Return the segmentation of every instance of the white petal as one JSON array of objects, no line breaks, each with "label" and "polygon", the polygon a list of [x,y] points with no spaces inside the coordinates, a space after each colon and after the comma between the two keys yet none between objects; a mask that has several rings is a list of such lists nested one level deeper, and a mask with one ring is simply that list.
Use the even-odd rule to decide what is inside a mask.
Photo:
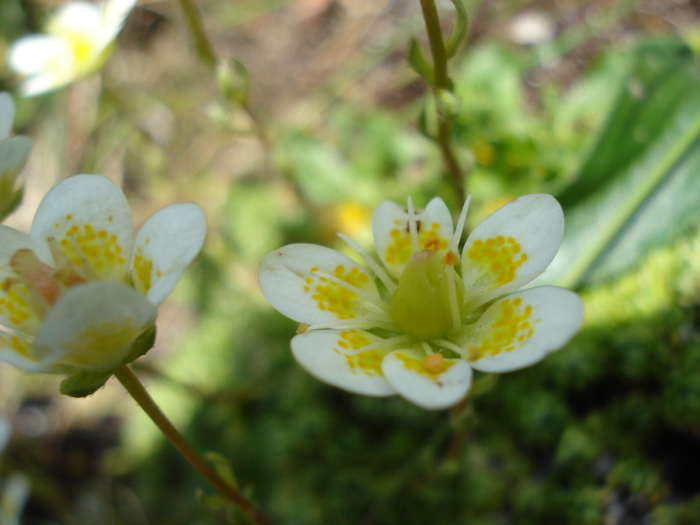
[{"label": "white petal", "polygon": [[110,41],[114,39],[122,28],[125,20],[129,13],[136,4],[136,0],[107,0],[103,5],[101,16],[101,24],[103,41]]},{"label": "white petal", "polygon": [[201,249],[206,235],[206,223],[203,211],[199,206],[189,203],[182,203],[169,206],[157,212],[144,225],[136,239],[132,264],[132,274],[135,288],[147,296],[155,305],[159,305],[172,291],[184,270]]},{"label": "white petal", "polygon": [[349,356],[347,352],[375,342],[381,339],[369,333],[359,330],[321,330],[307,332],[294,337],[291,342],[292,352],[298,363],[317,379],[332,385],[357,394],[380,397],[395,395],[395,391],[382,375],[381,364],[385,353],[377,349]]},{"label": "white petal", "polygon": [[31,228],[31,237],[39,244],[46,245],[50,242],[57,243],[64,256],[69,257],[75,265],[84,270],[89,279],[92,271],[98,279],[113,280],[122,280],[126,274],[127,264],[131,255],[133,239],[133,229],[130,212],[126,199],[120,189],[107,178],[96,175],[76,175],[62,181],[49,192],[39,206]]},{"label": "white petal", "polygon": [[[399,277],[404,266],[414,251],[409,230],[408,212],[405,208],[386,200],[377,207],[373,216],[372,226],[376,250],[380,258],[392,275]],[[434,198],[429,203],[424,211],[416,210],[419,222],[418,235],[418,250],[426,249],[426,245],[440,255],[445,255],[453,234],[453,227],[451,215],[445,203],[440,198]]]},{"label": "white petal", "polygon": [[[262,293],[274,308],[284,315],[296,321],[312,324],[337,320],[364,317],[386,318],[380,311],[369,304],[368,297],[381,303],[376,286],[367,272],[350,258],[334,250],[325,247],[307,244],[293,244],[281,248],[267,255],[261,264],[258,277]],[[313,272],[321,272],[334,277],[357,289],[368,296],[364,297],[338,284],[329,281]]]},{"label": "white petal", "polygon": [[31,299],[23,285],[17,283],[11,284],[16,275],[9,265],[11,256],[19,249],[28,249],[33,251],[39,259],[46,263],[51,261],[50,253],[38,245],[27,235],[7,226],[0,225],[0,324],[27,333],[36,333],[41,324],[38,314],[28,303]]},{"label": "white petal", "polygon": [[0,331],[0,360],[22,369],[37,372],[50,370],[44,364],[38,361],[33,358],[33,352],[31,344],[24,339],[15,335]]},{"label": "white petal", "polygon": [[541,360],[548,354],[559,349],[567,343],[580,327],[583,316],[583,304],[580,298],[574,293],[561,288],[546,286],[526,290],[509,296],[493,304],[474,325],[465,326],[460,341],[460,346],[466,349],[472,357],[470,363],[473,368],[486,372],[502,372],[514,370],[528,366]]},{"label": "white petal", "polygon": [[17,73],[23,75],[30,75],[35,73],[53,71],[57,73],[72,70],[74,62],[73,52],[69,42],[65,39],[43,34],[31,34],[18,39],[9,47],[7,60],[10,67]]},{"label": "white petal", "polygon": [[413,350],[397,350],[387,355],[382,364],[382,370],[386,378],[402,397],[422,408],[429,410],[438,410],[451,407],[463,399],[467,394],[471,385],[472,371],[468,364],[460,359],[444,359],[444,371],[437,373],[429,372],[424,363],[425,353]]},{"label": "white petal", "polygon": [[[15,136],[0,142],[0,177],[7,176],[14,179],[24,167],[32,148],[32,142],[29,138],[22,136]],[[0,199],[7,197],[4,194]]]},{"label": "white petal", "polygon": [[46,32],[53,35],[71,37],[78,33],[87,38],[93,35],[99,35],[102,14],[100,8],[96,5],[88,2],[78,1],[73,1],[63,5],[56,11],[46,27]]},{"label": "white petal", "polygon": [[134,340],[155,323],[156,315],[155,307],[146,297],[125,284],[100,281],[77,286],[68,290],[51,310],[34,342],[35,355],[55,372],[72,373],[79,371],[101,371],[120,366],[131,351]]},{"label": "white petal", "polygon": [[5,139],[10,135],[15,114],[15,109],[13,101],[10,95],[5,92],[0,92],[0,141]]},{"label": "white petal", "polygon": [[465,303],[477,306],[528,282],[544,271],[556,254],[563,235],[564,219],[561,206],[552,196],[544,194],[536,194],[523,196],[503,206],[490,215],[473,230],[463,248],[462,261],[462,277],[465,287]]}]

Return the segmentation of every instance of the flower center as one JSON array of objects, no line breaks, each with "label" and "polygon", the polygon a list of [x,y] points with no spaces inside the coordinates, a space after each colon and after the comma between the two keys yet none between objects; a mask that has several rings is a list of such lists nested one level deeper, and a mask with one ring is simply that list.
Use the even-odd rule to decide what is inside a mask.
[{"label": "flower center", "polygon": [[461,325],[461,307],[463,294],[454,277],[454,269],[443,262],[437,254],[430,250],[422,250],[413,254],[406,263],[399,280],[397,288],[391,299],[391,313],[394,321],[402,331],[419,339],[427,341],[438,338],[444,338],[451,330]]}]

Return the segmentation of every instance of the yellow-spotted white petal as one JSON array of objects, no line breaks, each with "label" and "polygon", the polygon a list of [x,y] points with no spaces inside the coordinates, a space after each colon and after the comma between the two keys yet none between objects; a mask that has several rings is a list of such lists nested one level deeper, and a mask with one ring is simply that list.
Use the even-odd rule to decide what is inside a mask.
[{"label": "yellow-spotted white petal", "polygon": [[86,279],[120,280],[124,278],[131,255],[133,240],[133,227],[128,203],[121,190],[107,178],[97,175],[76,175],[62,181],[48,193],[38,208],[31,229],[31,237],[38,243],[51,248],[60,255],[69,258],[77,268],[81,269]]},{"label": "yellow-spotted white petal", "polygon": [[385,379],[382,372],[382,361],[386,352],[375,348],[362,353],[361,348],[382,340],[376,336],[362,330],[321,330],[307,332],[294,337],[291,342],[292,353],[300,365],[319,380],[351,392],[363,395],[380,397],[393,395],[397,392]]},{"label": "yellow-spotted white petal", "polygon": [[9,137],[14,119],[15,113],[15,109],[13,101],[10,95],[5,92],[0,92],[0,141]]},{"label": "yellow-spotted white petal", "polygon": [[465,304],[481,304],[528,282],[544,271],[552,260],[557,251],[563,235],[564,221],[563,213],[560,205],[552,196],[544,194],[525,195],[508,203],[494,212],[478,225],[470,234],[464,246],[462,256],[462,278],[465,285]]},{"label": "yellow-spotted white petal", "polygon": [[469,353],[471,367],[486,372],[504,372],[526,367],[541,360],[548,354],[563,347],[573,336],[581,325],[583,314],[583,303],[577,294],[561,288],[546,286],[522,291],[500,300],[489,307],[475,324],[465,326],[460,337],[460,346]]},{"label": "yellow-spotted white petal", "polygon": [[206,223],[203,211],[199,206],[189,203],[182,203],[168,206],[154,214],[141,229],[135,242],[132,265],[132,272],[134,287],[149,298],[153,304],[158,305],[169,295],[186,267],[198,253],[203,244],[206,233]]},{"label": "yellow-spotted white petal", "polygon": [[0,225],[0,324],[25,333],[36,333],[41,325],[41,318],[40,313],[49,306],[42,304],[37,304],[37,300],[20,280],[10,264],[11,257],[19,250],[26,249],[33,251],[41,261],[47,263],[51,261],[50,253],[35,242],[27,235],[7,226]]},{"label": "yellow-spotted white petal", "polygon": [[372,226],[376,250],[380,258],[392,275],[399,277],[403,268],[411,255],[416,251],[428,249],[442,256],[446,253],[453,234],[453,225],[450,213],[444,202],[440,198],[435,198],[430,201],[425,210],[414,210],[414,218],[416,222],[416,234],[417,242],[415,246],[411,237],[409,215],[407,209],[389,201],[382,202],[377,208],[374,214]]},{"label": "yellow-spotted white petal", "polygon": [[[382,364],[382,371],[387,379],[400,395],[415,405],[428,410],[438,410],[451,407],[463,399],[467,394],[471,385],[472,371],[468,364],[460,359],[444,359],[439,354],[430,355],[426,364],[426,354],[420,351],[412,350],[396,350],[385,357]],[[433,356],[437,357],[431,363]]]},{"label": "yellow-spotted white petal", "polygon": [[121,366],[132,350],[132,344],[144,331],[154,325],[156,318],[156,307],[143,295],[125,284],[105,281],[98,281],[77,286],[68,290],[51,310],[34,341],[34,349],[36,357],[50,367],[52,371],[70,374],[82,371],[102,371]]},{"label": "yellow-spotted white petal", "polygon": [[387,313],[381,311],[381,303],[376,286],[367,271],[347,256],[329,248],[308,244],[293,244],[281,248],[267,255],[260,265],[258,278],[262,293],[272,306],[284,315],[296,321],[310,324],[340,320],[362,318],[369,316],[378,319],[388,319]]},{"label": "yellow-spotted white petal", "polygon": [[0,360],[22,369],[36,372],[49,371],[48,367],[34,358],[32,345],[27,340],[20,336],[0,331]]}]

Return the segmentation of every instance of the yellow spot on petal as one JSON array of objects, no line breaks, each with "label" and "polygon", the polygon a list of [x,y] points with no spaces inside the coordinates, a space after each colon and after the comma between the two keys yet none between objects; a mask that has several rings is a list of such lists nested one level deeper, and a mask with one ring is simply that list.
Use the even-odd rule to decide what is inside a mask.
[{"label": "yellow spot on petal", "polygon": [[5,345],[9,347],[16,352],[22,356],[30,359],[34,359],[34,357],[30,343],[23,339],[15,335],[3,333],[0,333],[0,341]]},{"label": "yellow spot on petal", "polygon": [[[304,279],[303,289],[316,302],[319,310],[332,312],[339,319],[347,319],[356,317],[356,306],[359,299],[355,292],[325,278],[312,273]],[[371,283],[367,274],[354,267],[348,269],[343,265],[337,265],[331,274],[339,280],[344,282],[353,287],[362,289]],[[317,267],[312,267],[309,272],[319,271]]]},{"label": "yellow spot on petal", "polygon": [[540,321],[532,319],[533,309],[531,305],[524,305],[521,296],[514,299],[505,299],[492,307],[500,309],[491,324],[486,327],[479,343],[467,348],[473,361],[484,357],[496,355],[505,352],[510,352],[526,344],[534,333],[532,325]]},{"label": "yellow spot on petal", "polygon": [[353,373],[363,373],[371,376],[376,375],[383,376],[381,369],[381,365],[384,355],[380,352],[376,350],[371,350],[351,355],[346,354],[344,351],[351,350],[359,350],[371,343],[364,333],[356,330],[347,330],[340,333],[338,341],[336,343],[340,350],[336,349],[336,352],[343,354],[347,361],[348,365]]},{"label": "yellow spot on petal", "polygon": [[139,247],[136,251],[133,263],[133,270],[136,276],[137,288],[143,293],[147,293],[150,289],[152,284],[153,266],[152,260],[144,256],[141,248]]},{"label": "yellow spot on petal", "polygon": [[516,277],[517,270],[528,258],[527,253],[521,253],[521,246],[516,240],[511,237],[506,238],[500,235],[493,238],[489,238],[485,240],[476,240],[466,252],[467,257],[475,263],[488,270],[493,276],[496,286],[500,286],[513,281]]},{"label": "yellow spot on petal", "polygon": [[123,257],[120,261],[117,257],[123,250],[115,235],[104,229],[99,229],[88,223],[76,223],[71,214],[65,216],[65,223],[56,225],[57,231],[52,238],[64,256],[87,278],[113,279],[117,280],[123,278],[125,271]]}]

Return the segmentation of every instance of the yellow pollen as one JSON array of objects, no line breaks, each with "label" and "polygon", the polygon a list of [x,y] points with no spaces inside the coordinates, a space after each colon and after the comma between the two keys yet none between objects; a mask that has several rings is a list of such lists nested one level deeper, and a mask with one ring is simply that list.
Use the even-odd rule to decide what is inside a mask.
[{"label": "yellow pollen", "polygon": [[445,361],[443,356],[439,353],[435,353],[426,356],[423,363],[427,371],[433,374],[438,374],[442,372],[445,365]]},{"label": "yellow pollen", "polygon": [[[401,353],[397,353],[396,356],[407,370],[414,372],[429,378],[432,380],[437,380],[440,375],[456,364],[456,361],[448,362],[442,361],[439,368],[436,367],[431,370],[426,363],[427,358],[437,355],[441,358],[441,354],[433,354],[422,360],[407,356]],[[435,365],[435,361],[431,362],[431,366]],[[440,358],[433,358],[436,360]]]},{"label": "yellow pollen", "polygon": [[[386,249],[384,260],[389,264],[405,264],[413,252],[411,239],[407,221],[396,228],[391,230],[389,234],[392,240],[390,244]],[[427,249],[436,253],[446,250],[448,246],[448,240],[440,236],[438,223],[432,223],[428,229],[423,225],[418,232],[418,239],[419,251]]]}]

